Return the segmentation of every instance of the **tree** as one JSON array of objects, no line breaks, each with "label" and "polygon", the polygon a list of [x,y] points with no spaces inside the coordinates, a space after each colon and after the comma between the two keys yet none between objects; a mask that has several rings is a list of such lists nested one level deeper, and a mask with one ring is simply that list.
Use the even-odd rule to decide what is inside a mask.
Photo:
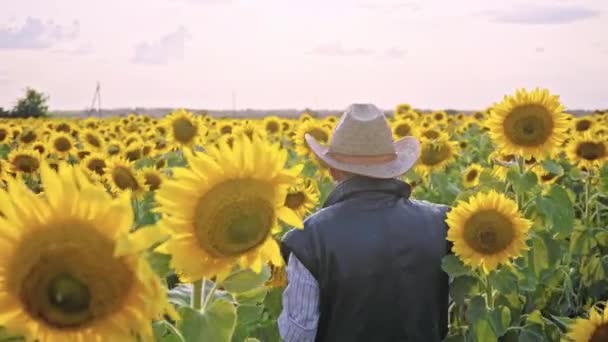
[{"label": "tree", "polygon": [[17,103],[12,112],[12,117],[45,117],[48,113],[48,104],[47,106],[48,97],[43,93],[35,90],[31,88],[26,88],[26,94],[24,98],[18,99]]},{"label": "tree", "polygon": [[3,107],[0,107],[0,118],[3,117],[9,117],[10,115],[10,111],[5,111]]}]

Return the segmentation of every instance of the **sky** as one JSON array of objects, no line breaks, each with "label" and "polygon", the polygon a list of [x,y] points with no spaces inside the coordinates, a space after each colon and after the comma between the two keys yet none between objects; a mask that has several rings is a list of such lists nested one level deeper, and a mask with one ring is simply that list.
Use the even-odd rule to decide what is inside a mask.
[{"label": "sky", "polygon": [[51,109],[83,109],[90,106],[97,81],[101,83],[101,99],[103,108],[134,107],[180,107],[210,109],[276,109],[285,108],[342,109],[354,102],[372,102],[387,110],[405,101],[417,108],[448,109],[484,109],[520,87],[544,87],[559,95],[565,106],[572,109],[608,108],[608,0],[458,0],[102,0],[0,0],[0,107],[10,108],[27,87],[33,87],[49,95]]}]

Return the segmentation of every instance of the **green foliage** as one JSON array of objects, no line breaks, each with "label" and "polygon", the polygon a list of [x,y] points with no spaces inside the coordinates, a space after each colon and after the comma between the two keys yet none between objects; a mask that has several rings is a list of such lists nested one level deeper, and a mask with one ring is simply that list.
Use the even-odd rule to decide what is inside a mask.
[{"label": "green foliage", "polygon": [[44,117],[48,115],[48,96],[31,88],[26,88],[24,97],[17,100],[16,104],[12,111],[11,116],[20,118],[35,117]]}]

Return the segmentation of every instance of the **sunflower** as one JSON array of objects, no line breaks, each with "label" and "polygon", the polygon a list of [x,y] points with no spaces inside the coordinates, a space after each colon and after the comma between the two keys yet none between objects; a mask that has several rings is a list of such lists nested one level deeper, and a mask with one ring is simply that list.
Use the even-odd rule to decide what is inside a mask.
[{"label": "sunflower", "polygon": [[309,147],[305,140],[305,135],[308,134],[312,135],[320,143],[326,145],[330,143],[330,130],[324,127],[320,124],[316,122],[312,121],[308,121],[300,124],[297,128],[295,138],[295,150],[299,156],[307,157],[312,159],[316,157]]},{"label": "sunflower", "polygon": [[126,147],[125,151],[124,152],[124,157],[128,160],[133,162],[138,160],[142,158],[143,153],[142,150],[143,144],[139,143],[135,143]]},{"label": "sunflower", "polygon": [[11,129],[8,125],[0,123],[0,144],[7,144],[11,142],[12,138],[11,133]]},{"label": "sunflower", "polygon": [[429,127],[419,131],[418,135],[420,139],[432,140],[447,139],[449,138],[448,134],[444,132],[442,132],[436,127]]},{"label": "sunflower", "polygon": [[281,119],[275,116],[269,116],[265,117],[262,124],[264,128],[265,131],[271,136],[280,134],[282,130]]},{"label": "sunflower", "polygon": [[226,121],[219,122],[216,128],[219,135],[227,135],[232,134],[234,128],[234,124],[232,121],[224,120]]},{"label": "sunflower", "polygon": [[75,143],[71,135],[64,133],[55,133],[49,137],[49,139],[47,143],[49,152],[54,154],[60,158],[67,158],[71,152],[74,152],[75,148]]},{"label": "sunflower", "polygon": [[283,169],[287,159],[287,151],[255,137],[251,140],[241,136],[234,141],[233,149],[222,143],[219,147],[209,147],[206,154],[195,154],[190,151],[185,151],[190,168],[174,168],[174,178],[166,181],[156,193],[156,198],[159,205],[158,211],[164,216],[159,223],[173,233],[171,239],[160,247],[159,251],[170,254],[172,265],[183,279],[190,280],[216,276],[223,280],[237,264],[243,268],[250,268],[259,273],[263,264],[268,262],[279,267],[283,262],[277,242],[271,236],[281,231],[277,219],[301,229],[302,222],[293,211],[284,205],[289,185],[294,182],[301,168]]},{"label": "sunflower", "polygon": [[133,250],[118,247],[128,236],[133,220],[133,214],[129,198],[123,196],[113,200],[102,188],[88,184],[78,169],[63,166],[58,173],[43,165],[41,169],[44,195],[36,195],[17,182],[10,183],[8,192],[0,191],[0,201],[3,214],[0,218],[0,241],[4,247],[0,249],[0,301],[2,308],[0,323],[11,331],[25,336],[27,340],[50,341],[127,341],[139,336],[145,340],[152,340],[151,321],[160,317],[168,306],[161,283],[148,265],[146,260]]},{"label": "sunflower", "polygon": [[533,156],[539,160],[552,154],[564,139],[569,125],[563,112],[564,107],[560,103],[558,96],[551,95],[548,90],[537,89],[528,92],[524,89],[516,91],[515,96],[506,96],[502,102],[494,106],[487,124],[490,130],[490,136],[504,153],[508,154],[521,155],[525,157]]},{"label": "sunflower", "polygon": [[395,139],[400,139],[407,136],[416,136],[414,125],[412,121],[405,119],[398,119],[393,122],[391,126],[392,126],[393,135]]},{"label": "sunflower", "polygon": [[19,136],[18,141],[20,145],[28,145],[34,143],[37,139],[38,141],[39,137],[37,131],[34,129],[28,128],[30,129],[25,129],[23,133]]},{"label": "sunflower", "polygon": [[462,182],[465,188],[471,188],[476,186],[479,184],[480,176],[484,168],[479,164],[475,163],[465,169],[462,178]]},{"label": "sunflower", "polygon": [[152,167],[147,167],[149,168],[144,168],[139,171],[144,179],[144,183],[148,190],[149,191],[154,191],[158,190],[161,186],[165,179],[164,174],[160,171]]},{"label": "sunflower", "polygon": [[124,144],[121,142],[117,140],[112,140],[107,143],[105,147],[107,155],[110,156],[116,156],[121,155],[126,148]]},{"label": "sunflower", "polygon": [[539,180],[542,184],[549,185],[555,183],[560,177],[561,179],[562,174],[556,174],[548,171],[540,165],[536,165],[530,169],[537,175],[537,176]]},{"label": "sunflower", "polygon": [[411,111],[412,109],[411,105],[407,104],[408,103],[404,103],[402,104],[398,104],[395,109],[394,114],[394,115],[396,118],[401,117]]},{"label": "sunflower", "polygon": [[252,122],[248,122],[234,129],[233,134],[235,136],[243,135],[247,137],[252,140],[254,135],[259,136],[260,140],[264,140],[268,139],[268,135],[266,131],[259,126]]},{"label": "sunflower", "polygon": [[447,113],[443,111],[438,111],[430,114],[432,119],[436,122],[439,123],[446,123],[448,119]]},{"label": "sunflower", "polygon": [[315,181],[310,178],[302,178],[304,179],[299,179],[297,183],[289,187],[287,195],[285,199],[285,206],[292,210],[302,219],[314,209],[318,203],[320,194],[320,191]]},{"label": "sunflower", "polygon": [[438,140],[422,140],[421,145],[420,156],[416,165],[415,169],[417,173],[423,176],[428,176],[430,173],[442,170],[455,160],[458,149],[458,142],[443,138]]},{"label": "sunflower", "polygon": [[169,142],[181,147],[191,147],[196,144],[197,140],[203,132],[202,133],[203,127],[193,115],[193,114],[185,110],[181,109],[173,112],[165,118],[168,133],[167,136]]},{"label": "sunflower", "polygon": [[588,170],[599,169],[608,161],[608,143],[605,139],[599,138],[595,138],[588,132],[578,137],[574,138],[567,146],[567,156],[570,161],[581,168]]},{"label": "sunflower", "polygon": [[92,153],[83,159],[80,165],[84,170],[86,174],[90,176],[89,179],[99,179],[105,175],[106,161],[107,157],[100,153]]},{"label": "sunflower", "polygon": [[581,117],[576,119],[575,119],[573,123],[573,126],[576,132],[584,132],[589,130],[593,128],[594,124],[594,121],[589,117]]},{"label": "sunflower", "polygon": [[590,311],[589,319],[579,318],[569,327],[570,332],[568,333],[567,337],[570,341],[579,342],[603,342],[608,341],[608,310],[605,306],[602,314],[595,306]]},{"label": "sunflower", "polygon": [[106,181],[109,185],[112,192],[117,193],[124,191],[131,191],[134,196],[140,195],[145,189],[145,181],[141,175],[134,168],[133,163],[123,158],[114,157],[107,162],[103,172]]},{"label": "sunflower", "polygon": [[12,173],[18,175],[32,175],[36,174],[39,170],[41,162],[41,155],[36,151],[31,149],[23,148],[17,148],[10,152],[7,158]]},{"label": "sunflower", "polygon": [[527,249],[526,242],[527,234],[533,222],[524,218],[519,211],[516,203],[504,195],[493,191],[486,193],[480,193],[472,197],[466,202],[460,202],[448,213],[446,221],[449,227],[447,239],[454,243],[453,249],[455,254],[466,264],[476,268],[480,267],[487,273],[496,268],[498,264],[508,264],[511,259],[519,256],[523,250]]},{"label": "sunflower", "polygon": [[86,146],[96,151],[100,151],[102,150],[104,146],[104,142],[101,136],[93,130],[91,129],[86,129],[81,133],[80,138],[81,142]]}]

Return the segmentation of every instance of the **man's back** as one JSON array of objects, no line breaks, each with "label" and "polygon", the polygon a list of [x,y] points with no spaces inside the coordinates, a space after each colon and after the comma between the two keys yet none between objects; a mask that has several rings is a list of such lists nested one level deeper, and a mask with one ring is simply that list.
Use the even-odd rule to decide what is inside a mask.
[{"label": "man's back", "polygon": [[324,209],[306,220],[304,230],[291,232],[284,242],[289,251],[295,255],[317,280],[320,291],[320,315],[316,341],[440,341],[447,331],[448,278],[441,270],[441,260],[447,250],[445,216],[447,207],[409,199],[409,187],[401,181],[355,177],[340,184],[327,201]]}]

